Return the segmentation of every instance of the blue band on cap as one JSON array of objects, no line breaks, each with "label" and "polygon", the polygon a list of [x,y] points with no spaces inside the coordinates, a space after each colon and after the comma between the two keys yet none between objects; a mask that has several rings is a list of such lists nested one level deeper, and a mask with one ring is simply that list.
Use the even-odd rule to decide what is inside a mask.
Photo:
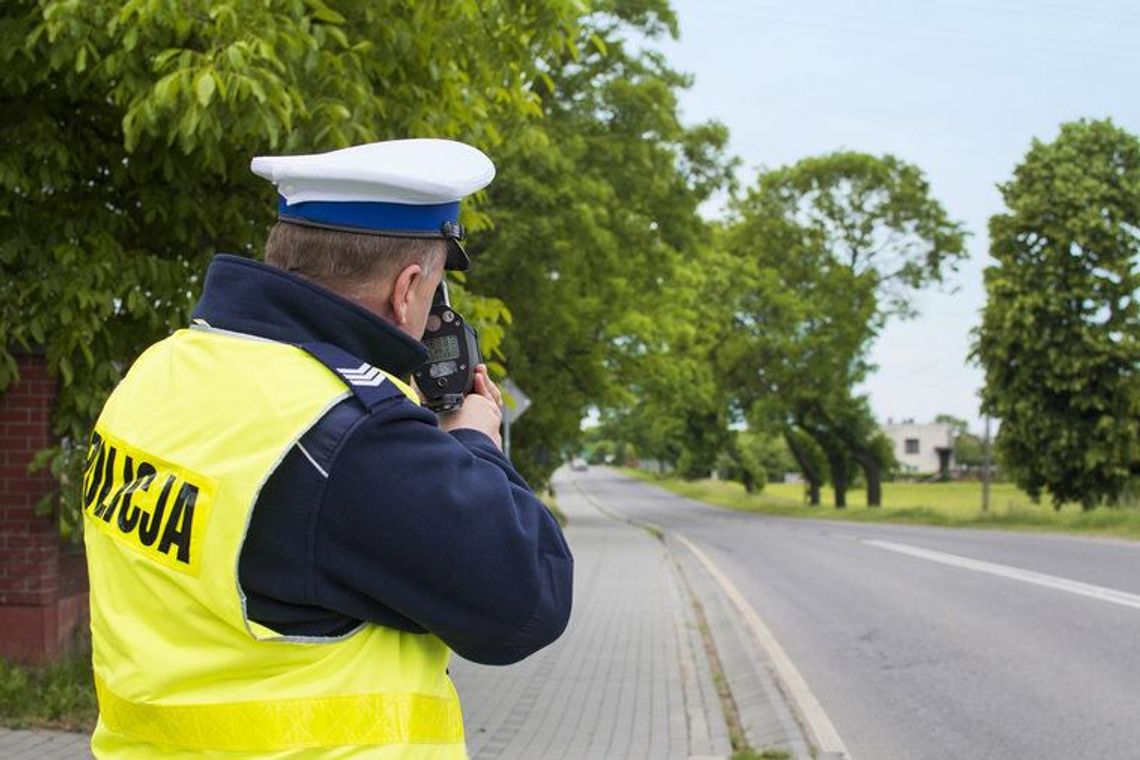
[{"label": "blue band on cap", "polygon": [[443,222],[458,222],[459,201],[430,205],[417,205],[382,202],[328,202],[320,201],[304,202],[290,205],[279,195],[279,214],[335,226],[381,231],[439,232]]}]

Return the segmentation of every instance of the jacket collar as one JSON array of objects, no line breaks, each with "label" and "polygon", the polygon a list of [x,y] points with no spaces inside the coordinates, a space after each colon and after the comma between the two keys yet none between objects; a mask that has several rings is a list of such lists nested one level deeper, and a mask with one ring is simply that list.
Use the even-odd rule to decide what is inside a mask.
[{"label": "jacket collar", "polygon": [[268,265],[236,256],[221,254],[214,258],[207,272],[202,295],[193,312],[193,318],[202,320],[210,326],[293,344],[316,342],[330,343],[383,370],[400,377],[407,377],[428,359],[422,344],[383,319],[352,302],[300,277]]}]

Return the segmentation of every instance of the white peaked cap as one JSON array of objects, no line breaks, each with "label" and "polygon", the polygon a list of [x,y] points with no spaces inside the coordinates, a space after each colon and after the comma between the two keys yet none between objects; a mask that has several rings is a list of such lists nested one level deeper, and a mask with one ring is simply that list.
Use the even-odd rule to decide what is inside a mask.
[{"label": "white peaked cap", "polygon": [[355,146],[325,153],[287,156],[258,156],[251,161],[251,171],[274,184],[288,205],[311,202],[374,202],[416,205],[428,205],[454,202],[487,186],[495,176],[495,166],[483,152],[467,144],[444,139],[403,139]]},{"label": "white peaked cap", "polygon": [[255,157],[250,170],[278,187],[280,219],[289,223],[366,233],[445,238],[448,242],[447,269],[466,270],[471,263],[461,243],[465,232],[458,222],[460,199],[487,186],[495,176],[495,166],[485,154],[473,147],[456,141],[437,139],[407,139],[366,144],[319,154]]}]

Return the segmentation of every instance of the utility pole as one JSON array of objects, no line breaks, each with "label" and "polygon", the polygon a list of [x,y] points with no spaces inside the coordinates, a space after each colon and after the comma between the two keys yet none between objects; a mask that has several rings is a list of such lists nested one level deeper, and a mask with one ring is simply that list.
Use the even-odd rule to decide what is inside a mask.
[{"label": "utility pole", "polygon": [[991,439],[990,416],[986,413],[984,425],[984,452],[982,481],[983,485],[982,498],[982,512],[988,512],[990,505],[990,488],[992,461],[991,450]]}]

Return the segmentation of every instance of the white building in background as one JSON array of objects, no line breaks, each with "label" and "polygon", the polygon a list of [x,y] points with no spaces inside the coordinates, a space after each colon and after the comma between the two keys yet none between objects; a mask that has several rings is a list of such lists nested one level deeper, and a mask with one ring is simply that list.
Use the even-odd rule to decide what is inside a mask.
[{"label": "white building in background", "polygon": [[951,425],[943,423],[915,424],[911,419],[898,423],[889,422],[882,427],[884,434],[892,441],[895,456],[902,472],[927,474],[938,473],[948,474],[954,468],[953,449],[953,429]]}]

